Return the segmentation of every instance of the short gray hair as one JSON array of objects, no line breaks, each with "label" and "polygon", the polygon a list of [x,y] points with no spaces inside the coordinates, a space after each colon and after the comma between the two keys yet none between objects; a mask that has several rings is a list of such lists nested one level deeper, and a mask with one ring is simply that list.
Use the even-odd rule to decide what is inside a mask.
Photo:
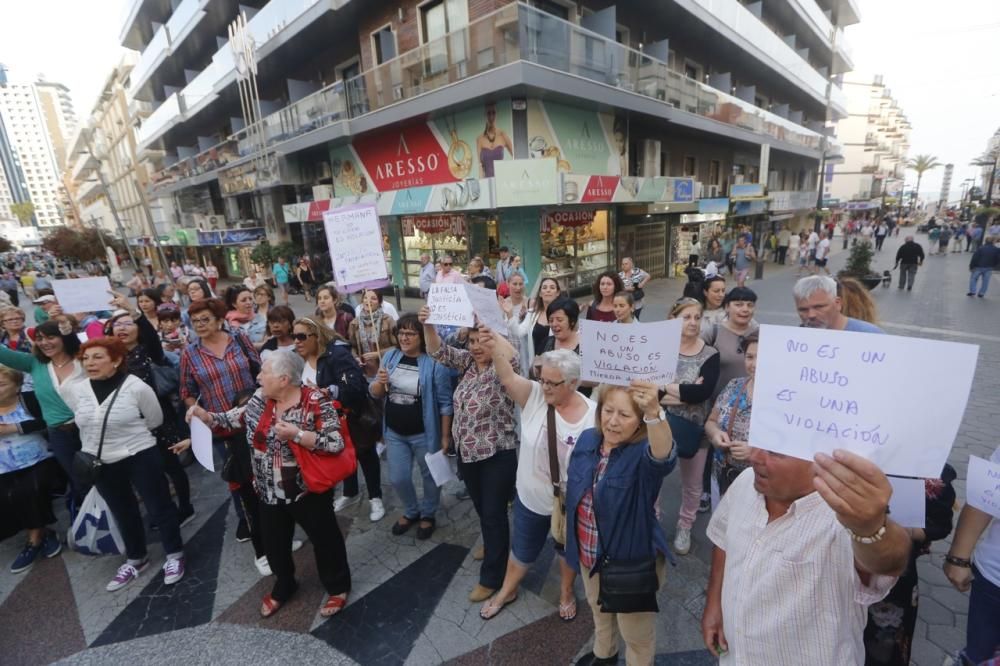
[{"label": "short gray hair", "polygon": [[829,276],[814,275],[804,277],[798,280],[793,288],[793,295],[796,301],[808,299],[816,293],[821,291],[826,293],[832,298],[837,298],[837,285],[835,280]]},{"label": "short gray hair", "polygon": [[271,373],[280,377],[287,377],[291,385],[301,385],[301,379],[304,367],[305,361],[300,355],[293,351],[287,350],[276,350],[268,354],[264,364],[269,363]]},{"label": "short gray hair", "polygon": [[566,381],[578,384],[581,372],[581,359],[579,355],[572,351],[567,349],[559,349],[546,352],[541,355],[541,363],[543,367],[549,367],[558,370]]}]

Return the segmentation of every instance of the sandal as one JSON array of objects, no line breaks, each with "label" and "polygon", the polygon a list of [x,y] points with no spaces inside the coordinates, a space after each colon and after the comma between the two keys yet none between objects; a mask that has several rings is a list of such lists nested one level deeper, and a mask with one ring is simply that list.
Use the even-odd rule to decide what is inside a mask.
[{"label": "sandal", "polygon": [[347,594],[345,593],[342,595],[331,595],[327,600],[320,610],[320,615],[324,617],[331,617],[339,613],[347,605]]},{"label": "sandal", "polygon": [[397,522],[392,525],[391,532],[393,535],[398,536],[405,534],[420,518],[412,518],[405,516],[401,516]]},{"label": "sandal", "polygon": [[272,616],[275,613],[282,607],[283,603],[274,599],[269,592],[263,599],[260,611],[261,616],[265,618]]},{"label": "sandal", "polygon": [[495,617],[508,605],[516,601],[518,597],[516,594],[514,596],[504,601],[498,605],[495,603],[498,598],[497,594],[484,604],[480,611],[480,617],[484,620],[489,620]]},{"label": "sandal", "polygon": [[571,622],[577,617],[577,604],[575,598],[573,600],[565,604],[560,603],[559,608],[559,615],[561,620],[565,622]]}]

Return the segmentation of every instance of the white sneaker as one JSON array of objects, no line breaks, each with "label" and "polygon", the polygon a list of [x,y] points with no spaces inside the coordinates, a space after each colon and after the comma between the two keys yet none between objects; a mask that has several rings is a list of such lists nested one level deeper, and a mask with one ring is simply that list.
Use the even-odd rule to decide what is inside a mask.
[{"label": "white sneaker", "polygon": [[674,542],[673,544],[675,552],[680,555],[685,555],[690,551],[691,545],[691,533],[690,529],[678,527]]},{"label": "white sneaker", "polygon": [[255,559],[255,565],[257,569],[261,576],[269,576],[274,575],[270,567],[266,556],[262,556]]},{"label": "white sneaker", "polygon": [[370,513],[369,517],[371,522],[377,522],[385,516],[385,509],[382,500],[379,498],[374,498],[370,500]]},{"label": "white sneaker", "polygon": [[342,496],[336,499],[333,506],[336,513],[339,513],[345,509],[357,504],[361,501],[360,493],[352,497]]}]

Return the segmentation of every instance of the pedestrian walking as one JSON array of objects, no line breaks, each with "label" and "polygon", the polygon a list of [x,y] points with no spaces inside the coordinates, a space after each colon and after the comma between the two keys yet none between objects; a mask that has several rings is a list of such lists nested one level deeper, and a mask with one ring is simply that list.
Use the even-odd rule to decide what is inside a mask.
[{"label": "pedestrian walking", "polygon": [[[984,297],[988,288],[992,272],[1000,266],[1000,247],[996,246],[997,239],[987,238],[983,245],[972,255],[969,266],[970,272],[969,290],[967,296],[977,295],[980,299]],[[979,285],[977,294],[977,284]]]},{"label": "pedestrian walking", "polygon": [[925,257],[922,246],[915,242],[912,234],[905,237],[905,243],[899,247],[896,255],[894,269],[899,268],[900,272],[899,277],[898,289],[902,290],[905,286],[908,291],[912,290],[915,277],[918,267],[921,266]]},{"label": "pedestrian walking", "polygon": [[644,288],[652,277],[645,271],[636,267],[631,257],[624,257],[621,262],[622,269],[619,273],[619,277],[624,285],[625,291],[631,293],[634,301],[634,315],[637,320],[641,318],[641,312],[644,305],[643,299],[645,295]]},{"label": "pedestrian walking", "polygon": [[879,222],[875,229],[874,235],[875,237],[875,247],[877,252],[881,251],[885,239],[889,232],[889,228],[883,217],[883,220]]},{"label": "pedestrian walking", "polygon": [[747,245],[746,236],[740,235],[737,239],[735,246],[730,254],[730,259],[738,287],[743,287],[748,276],[750,267],[757,259],[755,251],[752,245]]},{"label": "pedestrian walking", "polygon": [[789,248],[791,237],[791,231],[786,227],[782,227],[777,236],[777,263],[785,266],[787,253]]},{"label": "pedestrian walking", "polygon": [[821,270],[830,275],[827,265],[831,248],[831,242],[828,236],[828,232],[824,230],[820,232],[820,239],[817,243],[815,253],[814,272],[817,273]]},{"label": "pedestrian walking", "polygon": [[276,290],[280,293],[283,300],[283,304],[287,306],[289,303],[289,284],[291,273],[291,269],[282,255],[272,267],[272,273],[274,280]]}]

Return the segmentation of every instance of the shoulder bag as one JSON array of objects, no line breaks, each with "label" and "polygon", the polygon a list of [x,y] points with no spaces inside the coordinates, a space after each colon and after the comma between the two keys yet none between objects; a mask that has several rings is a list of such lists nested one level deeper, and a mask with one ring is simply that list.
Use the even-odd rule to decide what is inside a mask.
[{"label": "shoulder bag", "polygon": [[[655,551],[651,557],[633,560],[612,559],[600,528],[595,501],[594,506],[594,518],[603,555],[599,572],[599,589],[597,603],[603,613],[625,613],[658,612],[657,591],[659,587],[659,579],[657,575]],[[638,503],[629,501],[625,506],[638,506]],[[595,476],[594,491],[596,495],[596,474]],[[632,485],[633,493],[636,486]]]},{"label": "shoulder bag", "polygon": [[105,410],[100,434],[98,450],[96,455],[80,450],[75,452],[72,465],[72,473],[77,482],[83,486],[92,486],[97,482],[103,465],[101,458],[107,425],[110,412],[125,382],[127,376],[115,390]]},{"label": "shoulder bag", "polygon": [[229,335],[233,336],[244,355],[247,361],[250,370],[253,376],[255,385],[257,384],[257,377],[261,369],[261,364],[253,358],[253,354],[247,348],[248,341],[240,331],[236,330],[232,330]]},{"label": "shoulder bag", "polygon": [[673,440],[677,447],[678,456],[687,459],[693,458],[699,450],[704,433],[704,427],[690,420],[667,411],[666,415],[671,431]]},{"label": "shoulder bag", "polygon": [[[310,493],[319,494],[325,493],[347,478],[355,473],[357,466],[356,455],[346,418],[343,414],[340,403],[333,399],[333,407],[337,410],[340,421],[339,429],[344,442],[344,449],[338,453],[332,453],[310,449],[292,442],[288,443],[299,466],[305,486]],[[322,390],[302,386],[302,413],[312,411],[315,418],[313,431],[318,431],[321,427],[319,403],[313,397]],[[268,418],[263,417],[258,425],[258,431],[266,419],[268,429],[275,413],[275,403],[269,399],[267,409]]]},{"label": "shoulder bag", "polygon": [[547,405],[547,436],[550,473],[553,490],[553,506],[551,516],[550,532],[560,550],[566,542],[566,514],[565,499],[561,491],[560,482],[560,473],[557,449],[557,439],[555,415],[555,408],[551,405]]}]

